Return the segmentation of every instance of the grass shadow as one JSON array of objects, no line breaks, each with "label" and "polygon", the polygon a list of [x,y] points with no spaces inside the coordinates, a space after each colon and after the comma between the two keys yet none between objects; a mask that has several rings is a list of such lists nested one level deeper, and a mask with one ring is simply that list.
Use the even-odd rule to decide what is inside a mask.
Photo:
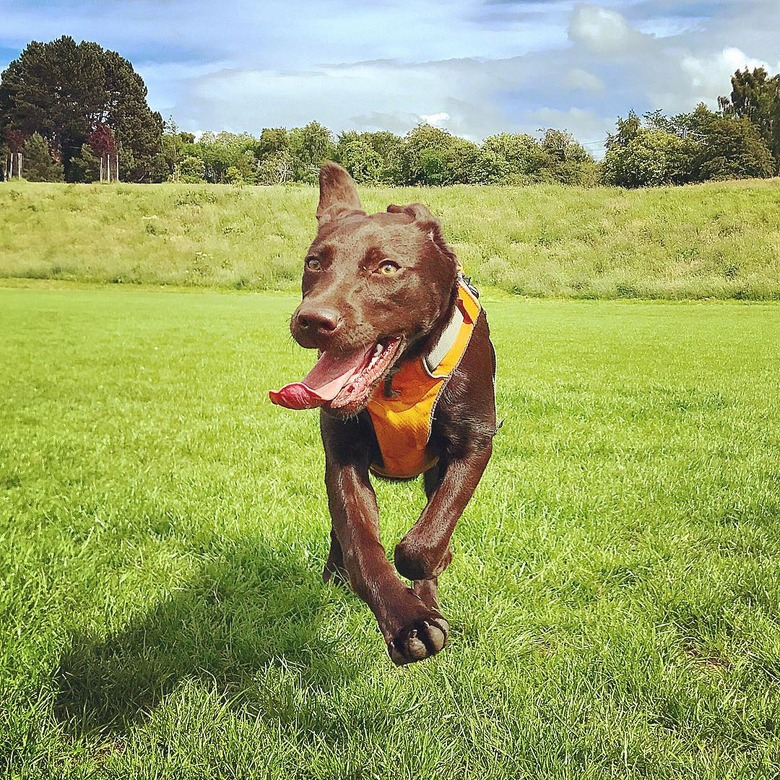
[{"label": "grass shadow", "polygon": [[77,634],[62,657],[57,674],[56,718],[73,737],[123,730],[141,720],[186,678],[203,679],[215,684],[225,696],[241,700],[243,691],[251,689],[258,670],[272,660],[294,664],[300,671],[303,684],[326,690],[357,673],[320,630],[325,604],[345,597],[321,582],[318,571],[292,552],[272,549],[257,543],[246,543],[204,566],[199,576],[129,623],[121,631],[105,636]]}]

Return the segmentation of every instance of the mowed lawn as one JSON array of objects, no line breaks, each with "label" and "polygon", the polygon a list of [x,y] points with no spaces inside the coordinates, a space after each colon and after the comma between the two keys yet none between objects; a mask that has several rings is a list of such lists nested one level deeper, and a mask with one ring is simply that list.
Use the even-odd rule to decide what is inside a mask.
[{"label": "mowed lawn", "polygon": [[[780,763],[780,304],[531,301],[499,298],[486,300],[499,358],[498,404],[504,422],[489,469],[454,536],[455,561],[442,579],[443,608],[453,627],[448,648],[430,662],[394,669],[368,609],[352,595],[320,583],[329,530],[316,413],[283,411],[267,402],[267,389],[301,377],[314,357],[294,345],[286,331],[293,295],[34,287],[0,290],[0,776],[15,778],[709,778],[778,777]],[[385,543],[394,545],[422,507],[420,483],[378,483]]]}]

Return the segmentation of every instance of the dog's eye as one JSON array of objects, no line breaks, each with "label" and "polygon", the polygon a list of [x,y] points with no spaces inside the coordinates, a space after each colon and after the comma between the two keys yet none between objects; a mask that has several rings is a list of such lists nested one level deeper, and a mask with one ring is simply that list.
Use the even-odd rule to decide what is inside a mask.
[{"label": "dog's eye", "polygon": [[312,271],[317,272],[322,270],[322,265],[320,260],[314,257],[310,257],[305,259],[305,269]]},{"label": "dog's eye", "polygon": [[388,260],[384,260],[379,266],[379,270],[382,275],[389,276],[395,274],[399,270],[399,266],[395,262]]}]

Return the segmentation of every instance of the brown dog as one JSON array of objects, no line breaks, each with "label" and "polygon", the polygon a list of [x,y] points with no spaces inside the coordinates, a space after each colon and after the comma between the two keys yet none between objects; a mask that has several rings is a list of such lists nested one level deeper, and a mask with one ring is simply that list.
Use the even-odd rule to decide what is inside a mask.
[{"label": "brown dog", "polygon": [[[389,206],[386,213],[368,215],[362,211],[355,183],[342,167],[329,162],[320,170],[319,231],[306,256],[302,287],[303,299],[291,319],[291,334],[301,346],[320,350],[317,364],[304,379],[269,395],[275,403],[295,409],[321,407],[321,431],[326,457],[325,479],[332,522],[330,551],[323,578],[348,583],[372,610],[396,665],[420,660],[439,652],[447,642],[448,625],[438,610],[437,579],[452,559],[449,543],[455,526],[478,483],[490,457],[496,428],[494,389],[495,358],[487,322],[474,291],[460,273],[458,261],[442,237],[439,224],[424,205]],[[401,580],[387,558],[380,541],[377,503],[368,471],[392,478],[409,478],[423,473],[428,503],[416,523],[394,550],[397,572],[414,582],[411,589]]]}]

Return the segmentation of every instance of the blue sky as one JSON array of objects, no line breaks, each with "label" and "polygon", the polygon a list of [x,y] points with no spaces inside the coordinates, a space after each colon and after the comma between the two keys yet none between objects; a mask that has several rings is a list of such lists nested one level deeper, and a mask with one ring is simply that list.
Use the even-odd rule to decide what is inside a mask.
[{"label": "blue sky", "polygon": [[348,129],[388,129],[402,134],[423,120],[476,140],[498,131],[535,132],[547,127],[567,129],[597,154],[617,116],[660,108],[669,114],[691,109],[701,100],[714,108],[718,94],[728,94],[730,74],[738,67],[764,65],[773,73],[780,71],[780,8],[777,0],[629,0],[588,3],[569,0],[374,0],[264,0],[260,2],[186,0],[0,0],[0,69],[17,56],[29,40],[47,41],[68,33],[77,40],[92,40],[127,57],[148,84],[150,105],[184,129],[245,131],[256,134],[265,126],[297,126],[316,118],[336,132]]}]

